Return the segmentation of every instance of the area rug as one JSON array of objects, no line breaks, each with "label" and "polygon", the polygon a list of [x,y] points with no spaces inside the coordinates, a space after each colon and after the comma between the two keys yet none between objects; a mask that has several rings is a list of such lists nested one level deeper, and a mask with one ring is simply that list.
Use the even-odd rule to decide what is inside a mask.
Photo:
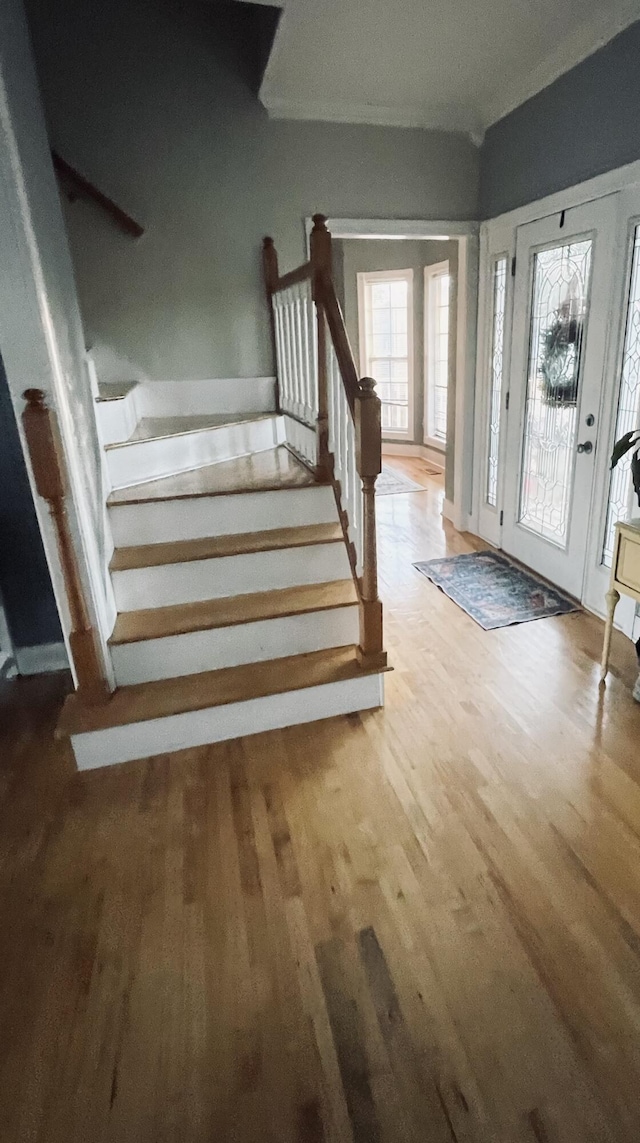
[{"label": "area rug", "polygon": [[418,563],[413,566],[440,588],[486,631],[492,629],[581,610],[576,602],[532,573],[517,566],[501,553],[489,550]]},{"label": "area rug", "polygon": [[383,462],[382,471],[376,483],[376,495],[385,495],[421,491],[426,490],[426,486],[416,482],[399,471],[384,463]]}]

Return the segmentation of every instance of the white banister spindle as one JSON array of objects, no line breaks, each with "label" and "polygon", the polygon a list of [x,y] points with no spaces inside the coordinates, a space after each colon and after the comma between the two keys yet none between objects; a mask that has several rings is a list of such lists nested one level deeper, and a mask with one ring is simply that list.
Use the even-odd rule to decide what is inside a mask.
[{"label": "white banister spindle", "polygon": [[342,509],[347,513],[349,538],[355,547],[358,574],[362,574],[362,557],[363,553],[362,538],[362,487],[356,464],[356,450],[355,427],[332,341],[328,338],[329,447],[334,457],[334,477],[340,483]]},{"label": "white banister spindle", "polygon": [[266,291],[272,307],[272,332],[277,364],[278,406],[287,419],[287,444],[312,466],[320,480],[334,483],[355,576],[360,608],[360,639],[356,652],[358,662],[369,669],[384,669],[387,661],[383,638],[383,611],[378,592],[376,530],[375,485],[381,470],[381,409],[373,378],[358,377],[340,305],[332,281],[331,237],[323,214],[313,216],[309,262],[280,277],[273,239],[266,237],[263,243],[263,267]]},{"label": "white banister spindle", "polygon": [[318,376],[316,321],[310,278],[305,278],[274,290],[272,296],[273,323],[279,393],[279,403],[282,413],[291,418],[287,431],[289,444],[309,463],[315,467],[317,462]]}]

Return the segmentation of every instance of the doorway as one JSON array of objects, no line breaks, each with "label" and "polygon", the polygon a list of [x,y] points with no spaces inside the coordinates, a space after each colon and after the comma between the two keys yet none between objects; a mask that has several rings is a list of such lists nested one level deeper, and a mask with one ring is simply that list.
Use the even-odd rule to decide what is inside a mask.
[{"label": "doorway", "polygon": [[574,596],[581,597],[584,582],[588,532],[599,427],[599,414],[613,268],[615,229],[615,195],[521,226],[517,232],[510,390],[506,442],[506,480],[502,545],[504,550]]},{"label": "doorway", "polygon": [[[587,192],[579,188],[539,203],[487,224],[483,236],[480,312],[479,377],[475,438],[475,531],[583,602],[588,609],[603,615],[610,574],[615,521],[638,515],[627,459],[612,473],[609,462],[614,441],[640,424],[640,188],[637,184]],[[616,617],[619,626],[636,639],[639,633],[633,603],[624,599]]]}]

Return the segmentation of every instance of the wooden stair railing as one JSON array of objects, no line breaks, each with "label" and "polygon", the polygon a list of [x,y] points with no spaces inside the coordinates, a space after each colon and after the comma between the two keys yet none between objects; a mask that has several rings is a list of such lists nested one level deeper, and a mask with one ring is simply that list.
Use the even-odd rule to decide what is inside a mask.
[{"label": "wooden stair railing", "polygon": [[384,650],[382,605],[378,593],[375,494],[376,481],[381,469],[381,407],[373,378],[359,378],[332,277],[331,237],[323,215],[315,214],[310,242],[310,261],[280,277],[277,256],[272,237],[263,239],[263,266],[277,369],[279,411],[301,422],[314,433],[313,455],[302,456],[314,468],[319,478],[333,483],[360,603],[360,640],[357,657],[363,667],[384,669],[388,660]]},{"label": "wooden stair railing", "polygon": [[23,395],[27,403],[21,415],[37,492],[48,504],[54,527],[69,609],[71,628],[68,640],[76,675],[78,694],[89,706],[109,700],[110,690],[102,665],[97,634],[91,624],[66,510],[66,500],[68,484],[66,468],[56,415],[46,404],[46,395],[41,389],[27,389]]},{"label": "wooden stair railing", "polygon": [[79,197],[93,201],[103,209],[116,223],[124,232],[135,238],[140,237],[144,232],[143,227],[130,216],[120,207],[60,156],[55,150],[51,154],[54,169],[61,182],[65,184],[70,202]]}]

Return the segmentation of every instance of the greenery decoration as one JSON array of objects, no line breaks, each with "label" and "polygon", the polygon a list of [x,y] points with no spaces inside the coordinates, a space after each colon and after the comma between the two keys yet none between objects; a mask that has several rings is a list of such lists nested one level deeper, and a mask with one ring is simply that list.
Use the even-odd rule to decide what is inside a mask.
[{"label": "greenery decoration", "polygon": [[631,471],[634,488],[640,506],[640,430],[632,430],[619,439],[614,446],[611,459],[611,469],[615,468],[621,459],[631,450],[633,450],[631,461]]},{"label": "greenery decoration", "polygon": [[574,406],[577,401],[579,376],[578,371],[582,333],[582,320],[576,317],[570,317],[560,310],[544,333],[540,366],[540,372],[542,376],[542,396],[546,404],[553,405]]}]

